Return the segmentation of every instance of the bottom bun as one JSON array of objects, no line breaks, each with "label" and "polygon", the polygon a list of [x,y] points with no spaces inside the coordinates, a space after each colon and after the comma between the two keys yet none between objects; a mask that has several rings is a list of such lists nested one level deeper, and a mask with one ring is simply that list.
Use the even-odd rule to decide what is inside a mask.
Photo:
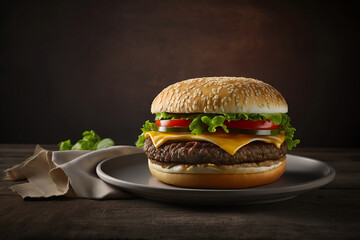
[{"label": "bottom bun", "polygon": [[213,173],[186,173],[168,172],[165,167],[163,172],[161,170],[162,166],[153,167],[154,163],[149,160],[149,168],[153,176],[162,182],[172,185],[177,186],[191,188],[214,188],[223,189],[246,188],[258,186],[268,184],[273,182],[280,178],[283,174],[285,170],[286,166],[286,155],[279,160],[283,160],[281,164],[269,170],[251,173],[229,174],[222,174],[221,172]]}]

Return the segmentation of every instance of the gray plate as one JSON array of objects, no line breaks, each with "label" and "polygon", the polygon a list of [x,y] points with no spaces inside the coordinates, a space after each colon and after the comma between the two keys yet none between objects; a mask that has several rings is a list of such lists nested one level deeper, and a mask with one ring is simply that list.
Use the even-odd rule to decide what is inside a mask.
[{"label": "gray plate", "polygon": [[147,165],[147,156],[143,153],[138,153],[109,159],[102,162],[98,165],[96,170],[99,177],[106,182],[124,190],[129,191],[138,196],[153,200],[186,204],[206,204],[210,205],[223,204],[252,204],[274,202],[290,199],[301,193],[318,188],[328,183],[334,179],[335,175],[334,169],[326,163],[316,160],[287,154],[287,165],[286,170],[282,177],[275,182],[267,185],[244,189],[232,189],[228,190],[216,189],[200,189],[182,188],[164,184],[151,175]]}]

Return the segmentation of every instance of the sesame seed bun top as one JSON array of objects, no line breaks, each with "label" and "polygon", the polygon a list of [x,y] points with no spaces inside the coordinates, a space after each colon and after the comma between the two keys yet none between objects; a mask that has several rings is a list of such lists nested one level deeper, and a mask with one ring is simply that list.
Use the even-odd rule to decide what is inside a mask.
[{"label": "sesame seed bun top", "polygon": [[204,78],[196,78],[182,81],[171,85],[164,89],[153,101],[151,107],[151,112],[154,113],[166,112],[171,113],[259,113],[286,113],[288,110],[288,106],[282,95],[273,87],[261,81],[249,78],[239,77],[208,77]]}]

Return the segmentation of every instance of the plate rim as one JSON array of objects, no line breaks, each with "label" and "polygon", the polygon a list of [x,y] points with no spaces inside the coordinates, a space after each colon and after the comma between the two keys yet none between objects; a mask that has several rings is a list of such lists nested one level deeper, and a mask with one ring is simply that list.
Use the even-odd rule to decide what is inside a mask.
[{"label": "plate rim", "polygon": [[[316,189],[329,183],[335,178],[336,173],[333,167],[327,163],[323,161],[301,156],[291,154],[287,154],[287,156],[304,159],[308,161],[316,162],[324,165],[328,168],[329,172],[323,177],[318,179],[297,185],[276,187],[264,188],[257,188],[257,187],[237,189],[212,189],[190,188],[185,188],[173,186],[170,188],[165,188],[154,186],[149,186],[132,182],[121,180],[113,177],[103,171],[102,166],[108,162],[113,161],[118,158],[127,156],[131,155],[135,155],[146,154],[143,152],[141,153],[137,153],[114,157],[104,160],[97,165],[96,170],[97,175],[104,181],[119,188],[132,192],[133,190],[145,192],[164,192],[164,191],[173,193],[184,194],[205,193],[212,194],[221,192],[223,194],[250,194],[251,196],[252,193],[257,196],[262,195],[268,195],[287,194],[296,193],[296,194]],[[121,185],[115,184],[120,183]]]}]

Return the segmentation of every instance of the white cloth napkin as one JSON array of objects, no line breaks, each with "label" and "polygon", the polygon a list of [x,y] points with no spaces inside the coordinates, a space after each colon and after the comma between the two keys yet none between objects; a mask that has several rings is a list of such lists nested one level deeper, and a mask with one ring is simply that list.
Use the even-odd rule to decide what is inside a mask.
[{"label": "white cloth napkin", "polygon": [[133,196],[125,192],[106,183],[99,178],[96,173],[96,166],[102,161],[106,159],[118,156],[142,152],[144,150],[131,146],[115,146],[104,149],[93,151],[50,151],[42,148],[38,145],[35,149],[34,154],[23,162],[9,169],[5,170],[6,173],[5,180],[28,180],[28,182],[11,186],[10,189],[18,193],[24,198],[29,197],[34,198],[60,196],[79,198],[102,199],[113,198],[128,198]]}]

